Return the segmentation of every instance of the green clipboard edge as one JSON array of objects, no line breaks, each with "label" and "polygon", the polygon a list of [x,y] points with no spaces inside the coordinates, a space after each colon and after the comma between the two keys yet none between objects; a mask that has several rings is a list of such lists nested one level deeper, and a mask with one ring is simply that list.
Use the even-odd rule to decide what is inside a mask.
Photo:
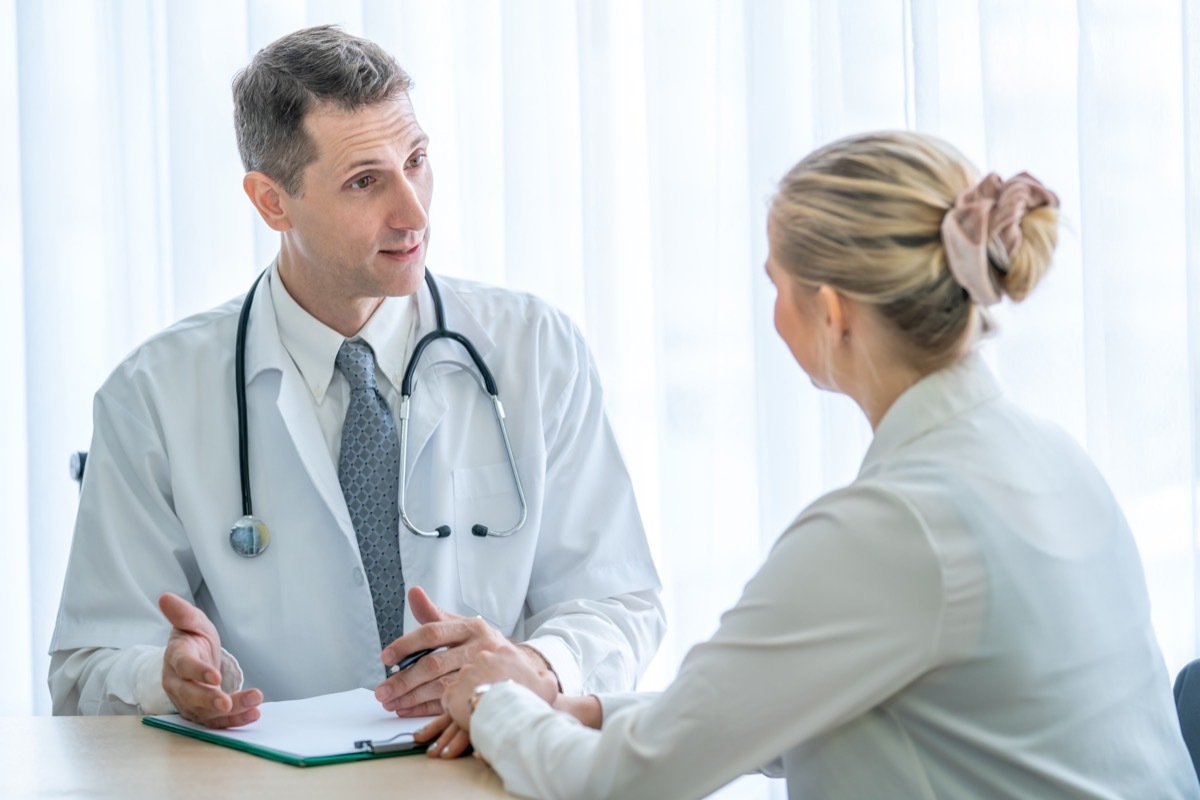
[{"label": "green clipboard edge", "polygon": [[426,752],[424,746],[418,745],[411,749],[384,753],[358,752],[304,758],[294,756],[285,752],[248,744],[240,740],[232,739],[217,734],[181,726],[149,716],[143,716],[142,723],[146,725],[248,753],[277,762],[299,767],[316,766],[410,755]]}]

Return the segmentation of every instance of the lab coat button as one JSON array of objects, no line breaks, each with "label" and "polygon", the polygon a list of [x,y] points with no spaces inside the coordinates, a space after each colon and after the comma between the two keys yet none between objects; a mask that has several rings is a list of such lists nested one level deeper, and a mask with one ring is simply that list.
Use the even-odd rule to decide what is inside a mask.
[{"label": "lab coat button", "polygon": [[362,569],[355,567],[353,574],[354,583],[359,586],[363,585],[364,581],[364,577]]}]

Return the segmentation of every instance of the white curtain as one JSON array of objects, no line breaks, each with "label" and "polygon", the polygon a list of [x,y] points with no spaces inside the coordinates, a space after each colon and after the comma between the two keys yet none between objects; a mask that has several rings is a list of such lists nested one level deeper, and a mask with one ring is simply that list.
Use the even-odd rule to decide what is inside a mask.
[{"label": "white curtain", "polygon": [[870,432],[848,401],[812,390],[773,333],[764,261],[766,203],[781,173],[813,147],[850,132],[909,127],[946,137],[982,167],[1008,174],[1027,168],[1059,192],[1068,224],[1051,276],[1028,303],[1001,312],[1001,334],[985,351],[1016,400],[1069,430],[1097,460],[1131,520],[1145,565],[1159,638],[1172,673],[1197,652],[1197,469],[1200,415],[1200,1],[1190,0],[406,0],[0,0],[0,376],[0,500],[7,524],[0,568],[0,714],[47,713],[46,656],[72,530],[76,489],[67,477],[66,456],[89,443],[91,395],[125,352],[168,323],[241,293],[278,247],[243,195],[231,121],[230,78],[260,46],[299,26],[334,21],[389,48],[415,79],[414,103],[431,143],[436,185],[430,265],[435,270],[535,291],[572,314],[588,335],[605,381],[610,412],[636,485],[664,584],[671,631],[645,685],[665,684],[689,646],[708,635],[784,526],[810,499],[853,478]]}]

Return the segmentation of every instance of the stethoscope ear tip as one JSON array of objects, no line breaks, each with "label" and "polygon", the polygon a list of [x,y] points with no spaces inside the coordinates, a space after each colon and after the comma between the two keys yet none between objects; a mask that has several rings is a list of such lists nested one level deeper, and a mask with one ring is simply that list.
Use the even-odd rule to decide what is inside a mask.
[{"label": "stethoscope ear tip", "polygon": [[486,525],[478,524],[472,525],[472,534],[478,537],[484,537],[488,536],[489,530]]},{"label": "stethoscope ear tip", "polygon": [[437,538],[446,538],[450,536],[451,532],[450,526],[443,525],[436,528],[437,534],[438,534]]}]

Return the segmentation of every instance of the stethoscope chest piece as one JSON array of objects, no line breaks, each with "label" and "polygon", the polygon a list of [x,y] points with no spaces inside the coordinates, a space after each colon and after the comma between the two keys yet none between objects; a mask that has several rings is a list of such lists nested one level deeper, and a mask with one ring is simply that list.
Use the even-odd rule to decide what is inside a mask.
[{"label": "stethoscope chest piece", "polygon": [[240,517],[232,526],[229,534],[230,544],[235,553],[248,558],[260,556],[270,545],[270,532],[263,521],[251,515]]}]

